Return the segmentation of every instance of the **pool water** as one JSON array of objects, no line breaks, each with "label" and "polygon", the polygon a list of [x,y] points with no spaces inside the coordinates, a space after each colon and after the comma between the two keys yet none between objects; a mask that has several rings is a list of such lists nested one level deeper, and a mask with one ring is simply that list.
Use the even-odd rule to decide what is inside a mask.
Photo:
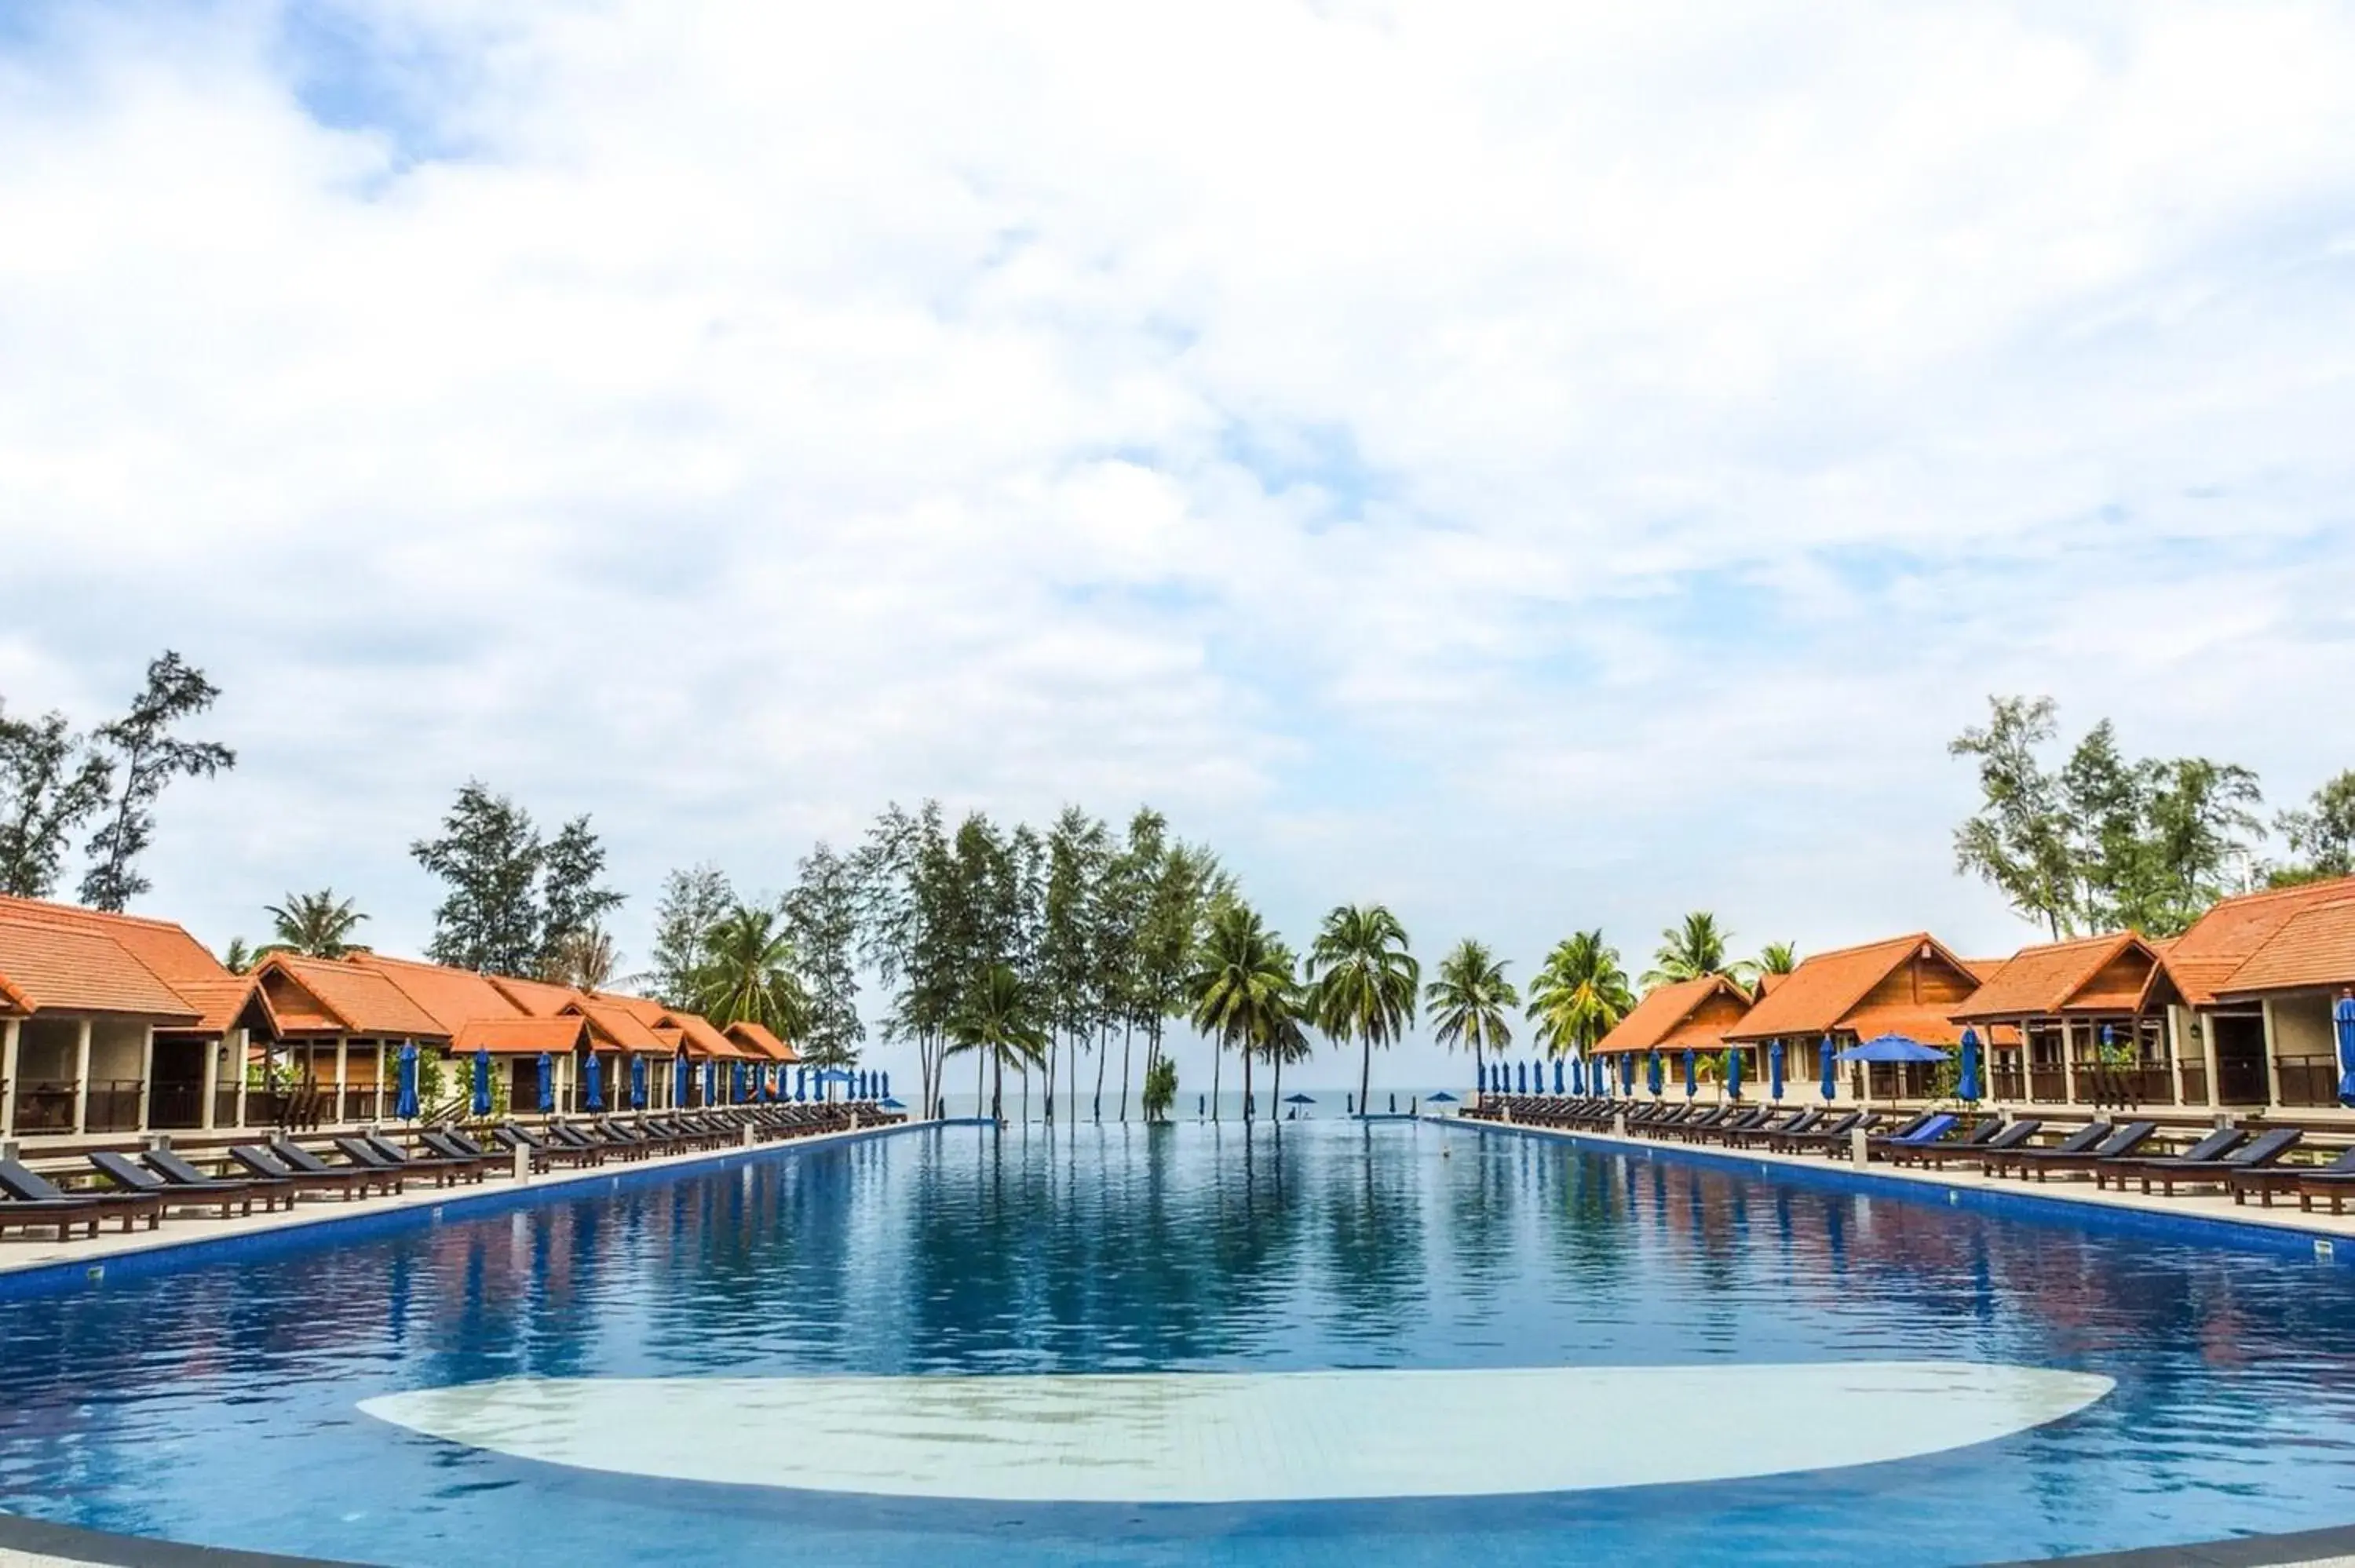
[{"label": "pool water", "polygon": [[2173,1542],[2355,1520],[2355,1273],[2286,1245],[2245,1249],[1774,1178],[1753,1168],[1595,1150],[1465,1128],[1324,1121],[1280,1125],[925,1129],[626,1178],[488,1212],[391,1216],[37,1293],[0,1279],[0,1508],[48,1520],[191,1542],[393,1564],[802,1561],[834,1563],[1968,1563]]}]

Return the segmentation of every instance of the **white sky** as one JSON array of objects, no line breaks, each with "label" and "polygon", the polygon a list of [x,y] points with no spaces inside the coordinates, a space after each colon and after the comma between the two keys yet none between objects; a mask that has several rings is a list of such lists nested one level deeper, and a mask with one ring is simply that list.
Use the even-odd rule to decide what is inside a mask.
[{"label": "white sky", "polygon": [[[1635,967],[1686,907],[1715,908],[1746,950],[1773,937],[1817,948],[1924,926],[1967,952],[2003,952],[2030,934],[1951,868],[1948,832],[1973,792],[1943,745],[1997,691],[2051,692],[2073,728],[2111,714],[2129,747],[2246,762],[2285,804],[2355,759],[2344,694],[2355,686],[2355,13],[2335,5],[2054,5],[933,4],[49,4],[0,16],[0,696],[90,719],[121,703],[151,652],[174,645],[228,688],[208,731],[242,751],[235,777],[167,796],[146,905],[222,943],[290,887],[356,894],[389,950],[422,945],[435,889],[404,853],[470,774],[554,819],[588,810],[610,842],[633,957],[665,868],[712,858],[749,888],[780,887],[814,836],[847,840],[889,797],[1044,820],[1066,800],[1119,817],[1143,798],[1218,848],[1294,938],[1341,898],[1390,900],[1427,954],[1477,933],[1529,970],[1572,926],[1604,925]],[[1448,1071],[1416,1045],[1387,1075],[1428,1083]]]}]

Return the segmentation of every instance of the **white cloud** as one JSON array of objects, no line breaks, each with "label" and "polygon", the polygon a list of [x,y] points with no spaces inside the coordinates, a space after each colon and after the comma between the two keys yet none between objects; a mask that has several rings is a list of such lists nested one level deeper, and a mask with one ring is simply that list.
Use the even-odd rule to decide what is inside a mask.
[{"label": "white cloud", "polygon": [[1291,924],[1342,895],[1393,896],[1428,943],[1477,927],[1529,963],[1568,925],[1604,922],[1632,948],[1688,903],[1716,904],[1741,935],[1821,945],[1923,923],[1976,949],[2020,935],[1948,866],[1945,831],[1968,790],[1942,747],[1988,690],[2053,690],[2077,720],[2115,712],[2134,745],[2235,755],[2291,794],[2355,758],[2313,715],[2355,678],[2349,451],[2354,379],[2355,21],[2331,5],[1515,5],[617,4],[546,7],[377,0],[339,7],[50,8],[0,54],[1,693],[92,712],[169,641],[221,678],[238,776],[171,797],[154,900],[223,938],[290,885],[357,889],[391,946],[420,941],[431,893],[401,854],[462,777],[480,773],[550,816],[594,810],[640,906],[665,865],[710,856],[773,885],[815,833],[846,837],[881,799],[933,793],[1012,815],[1149,798],[1224,848]]}]

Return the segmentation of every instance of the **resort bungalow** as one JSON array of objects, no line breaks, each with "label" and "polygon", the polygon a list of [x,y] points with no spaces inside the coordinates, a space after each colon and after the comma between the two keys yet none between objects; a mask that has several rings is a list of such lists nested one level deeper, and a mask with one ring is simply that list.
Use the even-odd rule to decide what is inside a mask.
[{"label": "resort bungalow", "polygon": [[410,1044],[447,1049],[451,1032],[382,971],[356,962],[280,953],[265,958],[253,970],[286,1046],[282,1056],[274,1047],[260,1053],[250,1096],[262,1098],[259,1115],[249,1106],[244,1124],[296,1127],[363,1124],[389,1118],[397,1090],[392,1072],[401,1048]]},{"label": "resort bungalow", "polygon": [[[1785,1074],[1794,1080],[1811,1081],[1821,1076],[1821,1052],[1828,1046],[1836,1050],[1891,1033],[1934,1046],[1957,1044],[1961,1030],[1949,1014],[1981,987],[1977,971],[1925,932],[1811,956],[1768,990],[1738,1023],[1725,1033],[1729,1044],[1765,1046],[1779,1039],[1785,1046]],[[1922,1097],[1929,1093],[1934,1067],[1924,1064],[1874,1065],[1865,1073],[1853,1065],[1839,1074],[1840,1084],[1852,1095],[1868,1092],[1875,1098]]]},{"label": "resort bungalow", "polygon": [[[1704,1056],[1717,1057],[1729,1049],[1727,1034],[1752,1010],[1752,996],[1725,976],[1716,975],[1663,985],[1649,992],[1592,1049],[1593,1058],[1615,1072],[1621,1058],[1630,1054],[1646,1055],[1655,1050],[1679,1060],[1668,1070],[1672,1077],[1680,1075],[1680,1054],[1689,1048]],[[1744,1059],[1744,1082],[1756,1082],[1753,1061]]]},{"label": "resort bungalow", "polygon": [[233,1126],[249,1040],[275,1038],[275,1022],[253,979],[232,974],[183,928],[171,923],[0,896],[0,1139],[52,1139]]},{"label": "resort bungalow", "polygon": [[1986,984],[1949,1015],[1955,1024],[1976,1028],[1987,1048],[1987,1092],[1998,1103],[2110,1106],[2206,1104],[2206,1076],[2200,1063],[2180,1063],[2158,992],[2160,949],[2131,932],[2024,948],[1989,972]]},{"label": "resort bungalow", "polygon": [[[2198,1048],[2216,1064],[2221,1105],[2263,1104],[2301,1109],[2337,1107],[2338,1066],[2331,1012],[2338,998],[2355,988],[2355,877],[2286,888],[2225,901],[2195,924],[2168,953],[2165,965]],[[2240,948],[2247,950],[2223,973],[2222,959]]]}]

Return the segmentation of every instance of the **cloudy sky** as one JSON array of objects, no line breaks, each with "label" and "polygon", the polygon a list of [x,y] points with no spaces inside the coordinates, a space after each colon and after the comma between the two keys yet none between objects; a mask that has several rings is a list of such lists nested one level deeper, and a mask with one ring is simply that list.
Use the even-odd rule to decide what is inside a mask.
[{"label": "cloudy sky", "polygon": [[[1927,926],[1966,951],[2006,951],[2030,934],[1949,859],[1972,779],[1943,747],[1995,691],[2051,693],[2073,726],[2110,714],[2133,749],[2227,757],[2259,768],[2278,804],[2355,760],[2355,14],[2336,4],[1512,5],[1481,0],[998,0],[190,3],[0,3],[0,698],[103,715],[168,644],[227,688],[208,730],[242,753],[235,776],[167,797],[146,905],[222,943],[289,887],[355,894],[388,949],[422,944],[435,890],[404,852],[471,775],[552,818],[591,812],[632,899],[618,936],[634,956],[664,869],[709,858],[750,888],[782,886],[814,838],[848,839],[887,798],[1044,819],[1067,800],[1115,814],[1146,799],[1211,843],[1294,935],[1338,899],[1388,899],[1428,949],[1478,933],[1529,969],[1554,937],[1599,923],[1636,958],[1680,910],[1713,907],[1745,948],[1778,937],[1815,948]],[[1398,1081],[1440,1071],[1418,1045]]]}]

